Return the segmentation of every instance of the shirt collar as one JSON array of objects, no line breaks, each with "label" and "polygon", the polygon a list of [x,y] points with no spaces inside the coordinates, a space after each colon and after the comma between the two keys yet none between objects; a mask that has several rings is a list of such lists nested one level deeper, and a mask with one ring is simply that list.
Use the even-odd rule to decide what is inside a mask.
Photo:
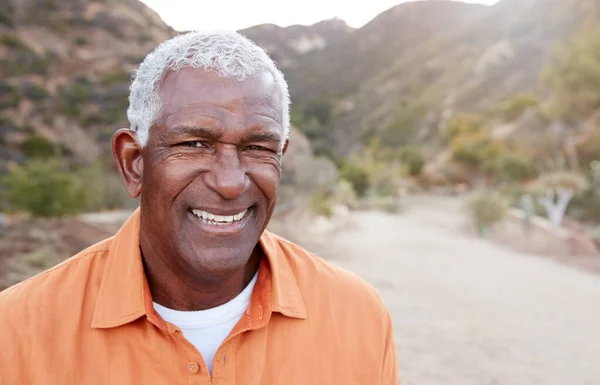
[{"label": "shirt collar", "polygon": [[[92,321],[92,328],[108,328],[120,326],[131,322],[145,315],[150,315],[153,310],[152,300],[148,284],[145,276],[140,248],[140,212],[139,207],[125,223],[113,238],[101,281]],[[290,251],[285,247],[285,243],[275,235],[265,231],[261,236],[259,242],[269,263],[262,263],[260,268],[267,267],[270,271],[266,274],[260,274],[254,291],[271,291],[270,295],[262,298],[271,298],[272,310],[286,316],[303,319],[307,318],[306,309],[293,271],[287,258]],[[270,285],[270,288],[260,286]]]}]

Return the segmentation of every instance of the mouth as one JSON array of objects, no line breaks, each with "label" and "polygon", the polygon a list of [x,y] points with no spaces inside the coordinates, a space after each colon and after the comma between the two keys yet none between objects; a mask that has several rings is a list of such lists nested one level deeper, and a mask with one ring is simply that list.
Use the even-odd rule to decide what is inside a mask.
[{"label": "mouth", "polygon": [[210,211],[199,209],[193,209],[189,211],[196,219],[203,229],[207,231],[219,233],[234,233],[239,232],[243,228],[254,211],[254,207],[252,206],[239,212],[215,213]]}]

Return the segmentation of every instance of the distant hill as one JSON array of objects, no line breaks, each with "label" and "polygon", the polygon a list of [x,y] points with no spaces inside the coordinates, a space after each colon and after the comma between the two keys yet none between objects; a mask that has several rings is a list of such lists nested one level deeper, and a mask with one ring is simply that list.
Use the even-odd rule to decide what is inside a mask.
[{"label": "distant hill", "polygon": [[[330,118],[326,123],[324,145],[337,155],[345,155],[356,149],[364,138],[375,135],[400,116],[409,115],[418,127],[413,139],[417,144],[430,143],[440,122],[450,115],[462,111],[484,111],[492,109],[502,100],[520,91],[536,90],[538,79],[556,45],[567,37],[596,4],[596,0],[502,0],[493,7],[440,0],[403,3],[384,12],[363,27],[355,30],[336,18],[307,26],[279,27],[269,23],[240,31],[266,49],[285,72],[296,108],[319,99],[331,104]],[[126,113],[129,75],[146,53],[162,41],[176,34],[157,14],[137,0],[118,1],[114,0],[0,0],[0,158],[6,163],[23,161],[27,157],[32,139],[44,138],[78,159],[91,160],[100,156],[114,129],[127,124]]]},{"label": "distant hill", "polygon": [[119,1],[113,0],[94,1],[84,0],[2,0],[0,11],[0,130],[3,145],[1,156],[4,162],[21,161],[27,155],[22,146],[33,138],[43,138],[61,147],[64,152],[84,160],[91,160],[100,156],[104,146],[98,146],[99,142],[106,142],[115,129],[126,125],[126,111],[130,74],[147,52],[158,43],[176,34],[155,12],[136,0]]},{"label": "distant hill", "polygon": [[[493,7],[440,0],[403,3],[381,14],[362,28],[347,33],[325,50],[314,50],[296,57],[294,68],[286,71],[294,103],[301,104],[315,98],[330,99],[336,105],[327,136],[329,144],[340,156],[351,152],[366,133],[375,133],[407,109],[418,115],[420,142],[427,142],[444,116],[461,111],[484,111],[494,108],[498,102],[519,92],[535,90],[541,73],[558,43],[571,34],[581,21],[596,5],[595,0],[502,0]],[[289,51],[289,45],[270,34],[252,36],[260,45],[268,47],[273,55]]]}]

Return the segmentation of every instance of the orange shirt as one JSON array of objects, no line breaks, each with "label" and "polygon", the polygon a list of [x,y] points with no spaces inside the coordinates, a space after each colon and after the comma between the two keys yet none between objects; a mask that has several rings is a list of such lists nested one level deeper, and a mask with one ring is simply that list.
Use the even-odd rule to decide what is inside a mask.
[{"label": "orange shirt", "polygon": [[266,255],[260,265],[258,278],[248,309],[218,350],[213,361],[212,378],[199,352],[184,337],[177,327],[164,321],[154,310],[143,267],[139,244],[139,211],[134,214],[114,237],[97,244],[49,270],[0,293],[0,385],[76,385],[160,384],[327,385],[397,385],[397,361],[390,317],[377,292],[361,278],[345,271],[268,232],[262,235],[260,243]]}]

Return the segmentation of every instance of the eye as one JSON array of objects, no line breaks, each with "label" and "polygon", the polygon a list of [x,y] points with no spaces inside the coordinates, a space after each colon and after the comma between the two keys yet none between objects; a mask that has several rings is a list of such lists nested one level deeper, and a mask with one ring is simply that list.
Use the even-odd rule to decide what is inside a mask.
[{"label": "eye", "polygon": [[205,148],[207,147],[203,142],[199,141],[188,141],[190,142],[185,142],[181,143],[181,145],[191,147],[201,148]]},{"label": "eye", "polygon": [[245,148],[246,150],[257,151],[271,151],[271,149],[258,145],[250,145]]}]

